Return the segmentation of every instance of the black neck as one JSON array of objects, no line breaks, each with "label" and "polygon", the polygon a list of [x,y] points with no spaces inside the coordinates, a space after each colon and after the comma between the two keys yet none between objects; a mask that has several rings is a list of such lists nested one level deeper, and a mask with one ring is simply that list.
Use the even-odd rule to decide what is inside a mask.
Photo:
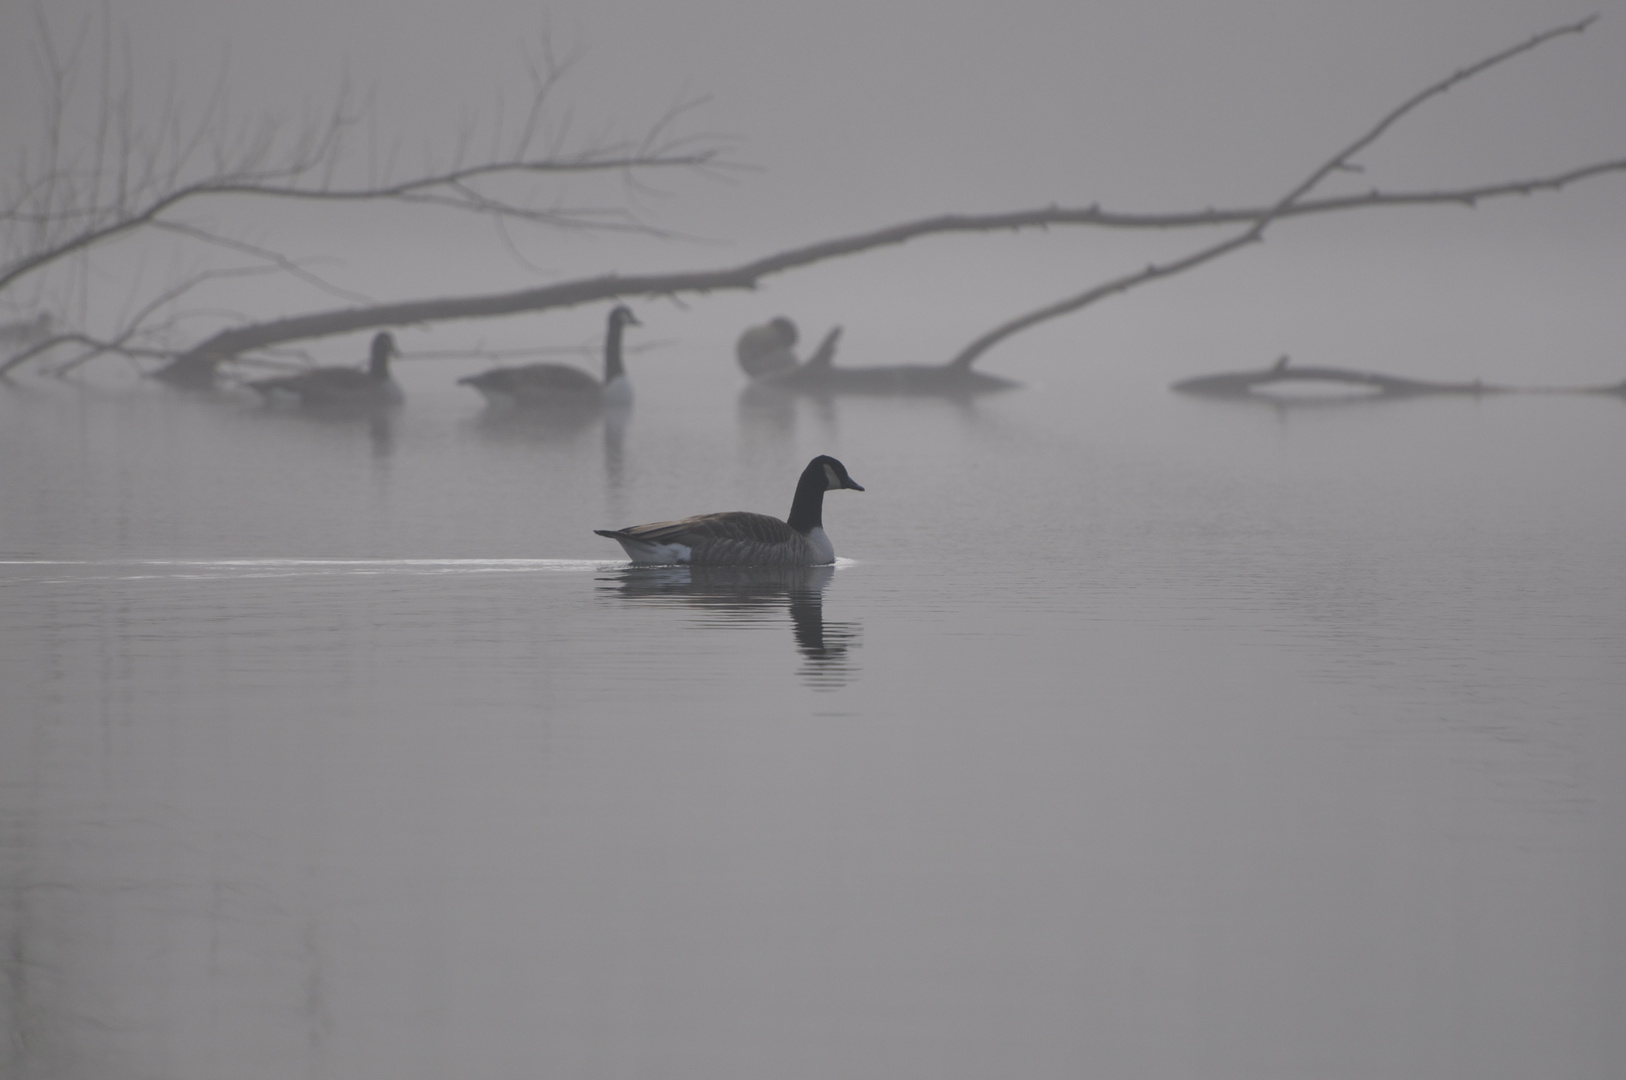
[{"label": "black neck", "polygon": [[622,358],[622,339],[624,324],[618,319],[611,319],[608,328],[605,349],[605,364],[604,381],[606,385],[625,374]]},{"label": "black neck", "polygon": [[802,474],[797,486],[787,524],[800,533],[806,534],[816,527],[822,527],[822,501],[829,482],[822,466],[810,465]]},{"label": "black neck", "polygon": [[387,345],[375,345],[372,349],[369,363],[368,372],[373,379],[382,381],[389,379],[389,350]]}]

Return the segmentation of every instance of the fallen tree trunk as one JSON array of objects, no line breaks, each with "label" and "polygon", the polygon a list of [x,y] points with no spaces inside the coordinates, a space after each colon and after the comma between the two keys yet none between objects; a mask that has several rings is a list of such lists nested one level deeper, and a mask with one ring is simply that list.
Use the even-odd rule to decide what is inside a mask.
[{"label": "fallen tree trunk", "polygon": [[[1192,213],[1136,215],[1104,211],[1097,206],[1070,208],[1055,207],[986,215],[942,215],[792,249],[733,267],[654,275],[623,276],[612,274],[504,293],[422,299],[333,310],[246,325],[220,331],[178,356],[157,375],[170,381],[187,382],[212,373],[214,365],[246,351],[294,341],[374,329],[448,320],[498,317],[636,296],[661,296],[731,290],[754,290],[765,277],[838,257],[856,254],[930,235],[1017,230],[1066,225],[1082,225],[1126,229],[1170,229],[1226,225],[1255,219],[1268,211],[1261,209],[1213,209]],[[1466,205],[1502,191],[1528,193],[1532,184],[1545,187],[1550,181],[1524,181],[1466,192],[1390,194],[1372,192],[1362,196],[1302,202],[1283,216],[1431,202]],[[1626,170],[1626,158],[1603,166],[1589,166],[1586,172]],[[1563,184],[1582,177],[1565,173]]]},{"label": "fallen tree trunk", "polygon": [[1376,398],[1399,398],[1440,395],[1564,394],[1626,396],[1626,380],[1616,384],[1579,387],[1518,387],[1485,383],[1481,380],[1462,382],[1442,382],[1325,366],[1293,367],[1285,355],[1271,366],[1260,370],[1219,373],[1185,379],[1171,384],[1170,390],[1196,396],[1237,399],[1279,397],[1255,392],[1275,385],[1312,383],[1348,386],[1366,393],[1360,396]]},{"label": "fallen tree trunk", "polygon": [[[1099,209],[1056,207],[986,215],[943,215],[796,248],[731,268],[668,274],[624,276],[612,274],[506,293],[434,298],[346,308],[235,327],[217,333],[178,356],[158,375],[180,381],[212,373],[214,365],[249,350],[299,340],[435,321],[497,317],[637,296],[666,296],[717,291],[755,290],[764,277],[930,235],[1008,231],[1064,226],[1159,230],[1224,226],[1271,216],[1273,220],[1365,209],[1446,205],[1474,208],[1481,200],[1559,190],[1574,182],[1626,171],[1625,158],[1589,165],[1550,176],[1444,191],[1387,193],[1374,191],[1360,195],[1301,201],[1287,207],[1219,209],[1169,214],[1126,214]],[[951,364],[964,370],[990,346],[1015,331],[1008,326],[964,351]],[[1170,275],[1187,267],[1177,264],[1153,268],[1144,280]],[[1109,284],[1101,294],[1127,291],[1141,281]],[[0,365],[0,374],[14,366],[19,357]]]},{"label": "fallen tree trunk", "polygon": [[742,359],[741,366],[753,378],[746,397],[752,401],[766,401],[789,394],[828,398],[835,395],[914,396],[965,398],[1017,387],[1019,383],[952,365],[876,365],[857,367],[836,365],[834,359],[842,328],[838,326],[829,331],[809,359],[792,367],[753,372],[753,366]]},{"label": "fallen tree trunk", "polygon": [[1015,388],[1020,385],[1015,381],[953,365],[887,365],[856,367],[808,364],[788,371],[753,380],[750,390],[754,394],[791,393],[815,396],[851,395],[899,395],[933,397],[968,397]]},{"label": "fallen tree trunk", "polygon": [[1626,400],[1626,379],[1619,383],[1601,386],[1579,388],[1571,392],[1595,395],[1603,395],[1618,396]]},{"label": "fallen tree trunk", "polygon": [[1345,385],[1368,391],[1374,396],[1405,397],[1432,395],[1482,395],[1514,392],[1514,388],[1486,384],[1479,380],[1468,382],[1440,382],[1323,366],[1291,367],[1285,355],[1270,367],[1255,371],[1230,372],[1189,378],[1170,385],[1175,392],[1208,397],[1241,398],[1254,396],[1256,389],[1287,383],[1316,383]]}]

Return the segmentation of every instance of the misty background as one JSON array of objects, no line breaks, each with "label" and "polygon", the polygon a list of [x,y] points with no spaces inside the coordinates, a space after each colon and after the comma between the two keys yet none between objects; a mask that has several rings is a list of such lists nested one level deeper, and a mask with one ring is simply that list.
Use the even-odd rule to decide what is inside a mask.
[{"label": "misty background", "polygon": [[[497,122],[513,125],[528,96],[524,67],[546,41],[574,63],[545,121],[569,149],[640,137],[669,109],[686,104],[675,131],[725,136],[734,169],[712,177],[663,172],[638,191],[614,181],[561,185],[560,201],[629,206],[642,220],[694,241],[513,229],[519,263],[494,231],[462,215],[213,202],[195,212],[299,256],[338,256],[320,269],[334,283],[378,299],[470,293],[613,270],[623,273],[722,266],[792,245],[928,215],[1095,203],[1119,211],[1166,211],[1269,202],[1404,97],[1461,65],[1591,10],[1544,3],[1375,4],[1348,11],[1266,4],[838,4],[811,9],[730,3],[505,5],[194,5],[158,1],[115,15],[142,106],[155,112],[169,94],[194,116],[219,86],[235,125],[325,117],[344,84],[366,108],[351,160],[403,172],[449,158],[462,131],[476,147]],[[1201,367],[1293,353],[1303,361],[1369,366],[1376,354],[1400,372],[1532,382],[1616,378],[1614,291],[1622,248],[1615,179],[1603,178],[1562,193],[1456,211],[1444,208],[1366,212],[1279,224],[1261,248],[1020,337],[985,362],[1020,376],[1020,349],[1077,348],[1080,363],[1107,364],[1116,319],[1155,335],[1173,310],[1224,355],[1174,358],[1151,348],[1134,361],[1158,382]],[[769,280],[766,296],[810,325],[848,323],[851,362],[934,362],[1002,318],[1193,245],[1193,236],[1057,229],[1045,234],[935,238]],[[1626,31],[1607,12],[1595,26],[1428,104],[1361,157],[1365,174],[1333,179],[1323,191],[1420,189],[1523,176],[1608,157],[1622,144],[1626,78],[1615,58]],[[5,100],[10,154],[25,136],[36,89],[27,4],[0,12],[0,99]],[[278,281],[257,290],[254,317],[329,308],[333,297]],[[884,284],[907,341],[881,341],[885,326],[852,324],[848,301]],[[48,5],[62,45],[95,4]],[[453,326],[491,344],[524,320]],[[1388,332],[1425,311],[1438,336]],[[585,338],[597,316],[551,312]]]},{"label": "misty background", "polygon": [[[131,1077],[1049,1077],[1614,1079],[1626,1054],[1626,501],[1619,497],[1626,417],[1618,394],[1213,402],[1168,392],[1174,379],[1270,364],[1276,357],[1430,379],[1609,387],[1625,377],[1626,188],[1610,175],[1535,197],[1275,222],[1265,243],[1011,338],[976,365],[1021,385],[980,399],[754,395],[732,354],[742,328],[789,314],[810,343],[839,323],[843,364],[938,363],[1000,320],[1215,238],[1076,229],[934,237],[773,277],[755,292],[628,300],[631,412],[508,423],[454,381],[492,363],[473,350],[580,347],[565,363],[597,365],[608,305],[397,328],[402,409],[338,418],[267,409],[234,382],[188,394],[100,360],[63,381],[22,370],[0,388],[0,1074],[26,1080]],[[542,41],[575,62],[545,121],[566,151],[637,138],[677,106],[676,130],[724,144],[728,168],[562,183],[560,204],[626,207],[668,235],[509,229],[434,211],[199,201],[180,215],[317,263],[331,283],[378,301],[513,290],[560,279],[732,265],[784,248],[930,215],[1064,205],[1161,212],[1270,202],[1405,98],[1462,66],[1592,10],[1545,3],[1213,4],[235,3],[146,0],[106,8],[144,108],[200,111],[219,87],[233,123],[321,121],[346,83],[365,110],[354,165],[416,172],[516,121]],[[1430,101],[1324,190],[1424,189],[1541,175],[1622,154],[1626,141],[1626,10]],[[826,500],[836,566],[735,578],[632,566],[594,530],[729,508],[784,514],[800,468],[828,452],[867,488]],[[202,257],[155,236],[111,245],[61,314],[103,330]],[[39,136],[31,6],[0,4],[0,168]],[[349,304],[287,276],[232,280],[189,297],[191,332]],[[312,363],[361,364],[368,332],[298,343]],[[44,8],[62,46],[99,5],[51,0]]]}]

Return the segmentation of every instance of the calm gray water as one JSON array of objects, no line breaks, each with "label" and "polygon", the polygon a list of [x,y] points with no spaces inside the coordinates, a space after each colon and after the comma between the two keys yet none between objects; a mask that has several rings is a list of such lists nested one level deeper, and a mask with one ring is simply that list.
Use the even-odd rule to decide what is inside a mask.
[{"label": "calm gray water", "polygon": [[[1020,372],[1029,388],[967,406],[931,401],[742,402],[729,358],[678,345],[633,362],[641,397],[628,423],[560,431],[486,422],[449,367],[403,365],[409,405],[387,422],[326,422],[143,386],[0,386],[0,1055],[15,1078],[213,1077],[985,1078],[1616,1077],[1626,1053],[1626,572],[1626,410],[1617,399],[1509,398],[1274,408],[1185,400],[1131,365],[1111,374],[1064,354]],[[820,451],[839,455],[868,492],[831,494],[825,515],[841,564],[778,578],[632,569],[592,530],[722,508],[785,513],[799,467]]]}]

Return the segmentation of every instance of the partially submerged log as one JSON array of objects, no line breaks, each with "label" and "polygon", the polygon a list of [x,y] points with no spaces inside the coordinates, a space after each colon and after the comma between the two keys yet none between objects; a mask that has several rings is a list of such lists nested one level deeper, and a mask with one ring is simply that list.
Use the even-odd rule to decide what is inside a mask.
[{"label": "partially submerged log", "polygon": [[1310,383],[1344,385],[1367,393],[1363,396],[1386,397],[1411,397],[1429,395],[1482,395],[1514,392],[1514,388],[1487,384],[1478,379],[1468,382],[1438,382],[1331,367],[1292,367],[1286,355],[1270,367],[1255,371],[1231,372],[1189,378],[1172,384],[1171,389],[1177,392],[1201,396],[1231,398],[1264,397],[1257,390],[1279,384]]},{"label": "partially submerged log", "polygon": [[[1258,392],[1273,385],[1310,383],[1340,385],[1364,392],[1342,395],[1343,400],[1416,397],[1433,395],[1544,394],[1576,394],[1626,397],[1626,380],[1615,384],[1579,387],[1517,387],[1488,384],[1480,380],[1465,382],[1438,382],[1331,367],[1293,367],[1288,356],[1283,356],[1270,367],[1255,371],[1231,372],[1195,377],[1173,383],[1170,388],[1177,392],[1208,397],[1284,401],[1285,395]],[[1339,397],[1325,396],[1318,400],[1339,400]]]},{"label": "partially submerged log", "polygon": [[834,359],[842,328],[838,325],[828,332],[813,355],[805,362],[775,369],[761,369],[755,374],[748,392],[755,396],[771,395],[778,392],[815,396],[870,395],[940,397],[961,398],[1015,388],[1019,383],[974,371],[969,366],[951,363],[935,365],[889,365],[853,367],[835,365]]},{"label": "partially submerged log", "polygon": [[1616,396],[1626,399],[1626,379],[1619,383],[1606,385],[1579,388],[1571,392],[1584,394]]},{"label": "partially submerged log", "polygon": [[955,365],[889,365],[857,367],[807,363],[793,369],[753,380],[750,392],[778,392],[817,396],[854,395],[879,395],[962,398],[1017,388],[1020,383]]}]

